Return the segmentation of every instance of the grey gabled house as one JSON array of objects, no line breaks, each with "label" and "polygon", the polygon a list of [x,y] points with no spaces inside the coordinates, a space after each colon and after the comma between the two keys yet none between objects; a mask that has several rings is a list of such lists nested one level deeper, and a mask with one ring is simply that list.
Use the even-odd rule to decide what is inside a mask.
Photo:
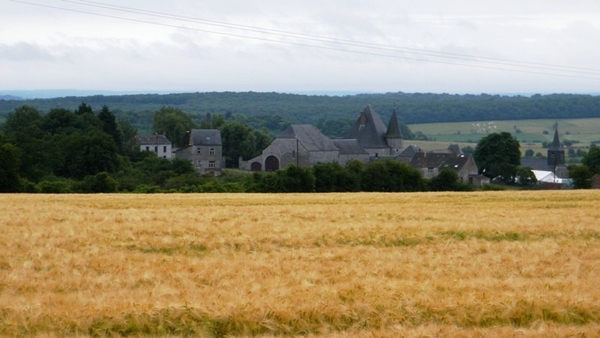
[{"label": "grey gabled house", "polygon": [[175,151],[176,158],[180,158],[190,160],[195,169],[202,174],[211,174],[215,176],[220,176],[224,165],[222,141],[220,131],[212,129],[193,129],[190,131],[189,142],[185,147],[180,148]]}]

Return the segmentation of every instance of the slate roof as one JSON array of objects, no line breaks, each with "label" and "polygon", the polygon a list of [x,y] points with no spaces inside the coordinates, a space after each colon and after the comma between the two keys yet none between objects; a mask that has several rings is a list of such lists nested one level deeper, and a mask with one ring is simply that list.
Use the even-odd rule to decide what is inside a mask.
[{"label": "slate roof", "polygon": [[545,158],[522,158],[521,161],[521,166],[525,167],[529,167],[533,170],[547,171],[553,167],[548,165],[548,160]]},{"label": "slate roof", "polygon": [[311,125],[291,125],[279,135],[278,138],[296,138],[302,145],[305,148],[309,151],[337,151],[338,149],[328,137],[323,134],[315,127]]},{"label": "slate roof", "polygon": [[335,139],[331,141],[339,150],[341,155],[364,155],[369,153],[363,149],[360,145],[355,139]]},{"label": "slate roof", "polygon": [[221,146],[222,144],[221,135],[219,130],[211,129],[192,129],[190,135],[190,145],[201,146]]},{"label": "slate roof", "polygon": [[409,145],[397,156],[400,157],[408,157],[412,158],[415,154],[421,151],[420,147],[419,147],[416,145]]},{"label": "slate roof", "polygon": [[440,169],[446,167],[453,169],[458,171],[459,170],[465,166],[465,165],[468,161],[471,155],[457,154],[456,156],[452,157],[449,158],[440,165]]},{"label": "slate roof", "polygon": [[412,159],[410,163],[413,167],[418,168],[439,168],[439,169],[447,167],[453,169],[457,171],[464,167],[464,165],[468,162],[471,155],[466,155],[462,154],[458,155],[453,153],[434,153],[430,152],[426,154],[421,152],[416,154]]},{"label": "slate roof", "polygon": [[345,136],[346,139],[354,139],[358,140],[359,144],[365,148],[389,148],[385,138],[387,132],[387,128],[380,118],[370,105],[361,112],[359,117],[351,129]]},{"label": "slate roof", "polygon": [[136,135],[135,138],[138,145],[171,145],[171,143],[165,135]]}]

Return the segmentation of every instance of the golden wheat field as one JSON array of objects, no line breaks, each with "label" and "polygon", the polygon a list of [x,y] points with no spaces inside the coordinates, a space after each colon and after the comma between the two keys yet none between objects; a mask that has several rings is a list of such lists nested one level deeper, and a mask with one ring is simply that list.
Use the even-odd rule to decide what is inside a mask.
[{"label": "golden wheat field", "polygon": [[492,336],[527,337],[600,336],[600,191],[510,192],[379,194],[271,194],[47,195],[0,195],[0,336],[156,336],[245,337],[250,336],[405,337]]}]

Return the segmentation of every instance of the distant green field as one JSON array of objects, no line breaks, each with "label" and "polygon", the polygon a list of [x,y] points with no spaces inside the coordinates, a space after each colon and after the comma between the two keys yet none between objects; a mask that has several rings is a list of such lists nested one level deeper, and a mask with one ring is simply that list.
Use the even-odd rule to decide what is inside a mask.
[{"label": "distant green field", "polygon": [[421,124],[414,124],[408,125],[413,132],[421,132],[433,141],[444,142],[459,142],[476,143],[483,137],[494,132],[509,132],[523,144],[528,144],[532,146],[537,143],[541,143],[545,141],[551,142],[554,134],[554,125],[558,122],[558,128],[561,141],[569,140],[574,141],[580,146],[589,146],[592,141],[600,141],[600,118],[587,118],[589,119],[537,120],[518,120],[496,121],[472,122],[439,123]]}]

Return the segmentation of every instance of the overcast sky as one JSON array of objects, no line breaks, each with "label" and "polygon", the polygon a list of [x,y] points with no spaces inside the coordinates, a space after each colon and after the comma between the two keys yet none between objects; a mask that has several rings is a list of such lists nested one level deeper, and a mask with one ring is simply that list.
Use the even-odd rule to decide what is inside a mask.
[{"label": "overcast sky", "polygon": [[454,0],[393,1],[265,0],[243,1],[217,0],[106,0],[84,1],[47,0],[0,1],[0,90],[71,89],[85,90],[186,92],[192,91],[359,92],[510,93],[600,93],[600,0],[510,0],[498,1]]}]

